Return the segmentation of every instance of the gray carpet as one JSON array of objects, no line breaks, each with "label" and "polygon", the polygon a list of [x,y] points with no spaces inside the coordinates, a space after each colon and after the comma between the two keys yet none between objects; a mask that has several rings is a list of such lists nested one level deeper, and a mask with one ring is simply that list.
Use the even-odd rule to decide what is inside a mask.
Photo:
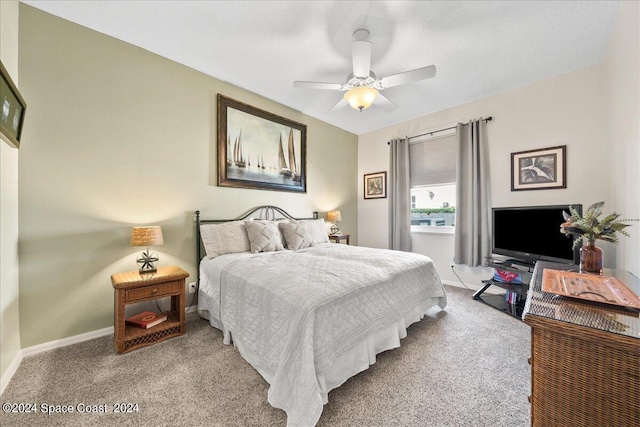
[{"label": "gray carpet", "polygon": [[[234,347],[222,345],[222,334],[197,316],[189,315],[186,335],[124,355],[115,354],[112,335],[25,358],[0,399],[2,403],[28,403],[56,405],[106,405],[107,413],[87,414],[0,413],[1,426],[167,426],[172,425],[211,426],[286,426],[286,413],[267,404],[268,385],[256,371],[242,359]],[[529,425],[529,408],[530,372],[527,360],[530,350],[529,328],[519,320],[471,299],[471,291],[448,286],[449,306],[443,311],[432,309],[427,317],[410,327],[401,347],[378,355],[377,363],[331,392],[318,426],[470,426],[513,427]],[[113,403],[138,403],[138,413],[112,413]]]}]

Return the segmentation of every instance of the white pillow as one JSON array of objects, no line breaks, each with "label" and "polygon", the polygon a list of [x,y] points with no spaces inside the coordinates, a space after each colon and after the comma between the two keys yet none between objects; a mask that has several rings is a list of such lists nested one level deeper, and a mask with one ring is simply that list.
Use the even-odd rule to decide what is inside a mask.
[{"label": "white pillow", "polygon": [[289,250],[296,250],[308,247],[312,245],[313,241],[311,233],[307,222],[290,221],[288,222],[279,223],[279,227],[283,234],[286,245]]},{"label": "white pillow", "polygon": [[306,220],[300,221],[308,224],[308,228],[312,238],[312,246],[316,246],[322,243],[329,243],[329,240],[326,226],[325,225],[324,219],[318,219],[314,220]]},{"label": "white pillow", "polygon": [[234,221],[218,224],[200,224],[200,235],[208,257],[213,258],[224,254],[231,253],[246,252],[250,251],[250,245],[245,225],[242,221]]},{"label": "white pillow", "polygon": [[251,252],[255,253],[260,252],[279,251],[284,250],[278,226],[275,222],[266,220],[259,220],[249,219],[244,222],[250,244]]}]

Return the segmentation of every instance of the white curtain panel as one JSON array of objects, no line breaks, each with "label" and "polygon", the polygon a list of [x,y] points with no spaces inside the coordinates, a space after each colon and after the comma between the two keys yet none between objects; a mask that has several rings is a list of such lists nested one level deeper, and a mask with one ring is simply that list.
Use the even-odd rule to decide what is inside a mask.
[{"label": "white curtain panel", "polygon": [[403,139],[394,139],[390,141],[390,163],[388,185],[389,211],[389,243],[390,249],[411,252],[410,217],[410,186],[409,143],[409,138]]},{"label": "white curtain panel", "polygon": [[456,215],[454,263],[472,266],[484,266],[485,258],[490,255],[491,247],[491,222],[490,218],[491,210],[489,160],[488,144],[486,134],[486,122],[481,118],[465,124],[457,123],[458,149]]}]

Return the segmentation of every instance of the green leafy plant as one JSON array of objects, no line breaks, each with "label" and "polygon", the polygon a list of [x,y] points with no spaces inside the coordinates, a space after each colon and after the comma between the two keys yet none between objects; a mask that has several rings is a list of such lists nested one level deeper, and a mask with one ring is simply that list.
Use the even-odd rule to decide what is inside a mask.
[{"label": "green leafy plant", "polygon": [[415,208],[411,209],[411,213],[424,213],[428,214],[433,213],[455,213],[455,207],[449,207],[447,208]]},{"label": "green leafy plant", "polygon": [[585,213],[581,216],[576,209],[570,206],[569,213],[563,210],[563,216],[565,221],[560,228],[560,232],[568,236],[575,237],[574,246],[575,247],[585,240],[602,240],[614,243],[618,242],[616,232],[628,237],[629,235],[624,229],[633,224],[626,224],[622,221],[640,221],[637,219],[619,219],[620,215],[615,212],[606,216],[602,219],[598,219],[603,212],[604,201],[595,203],[588,207]]}]

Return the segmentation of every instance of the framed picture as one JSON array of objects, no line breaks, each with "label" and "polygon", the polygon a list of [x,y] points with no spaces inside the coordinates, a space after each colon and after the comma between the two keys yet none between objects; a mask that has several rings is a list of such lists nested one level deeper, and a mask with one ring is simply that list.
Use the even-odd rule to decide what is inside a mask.
[{"label": "framed picture", "polygon": [[298,123],[218,94],[217,99],[217,122],[218,186],[272,190],[306,193],[306,125]]},{"label": "framed picture", "polygon": [[513,153],[511,155],[511,190],[516,191],[566,188],[566,145]]},{"label": "framed picture", "polygon": [[387,185],[386,178],[387,172],[376,172],[378,173],[366,174],[364,176],[364,199],[370,199],[387,198]]},{"label": "framed picture", "polygon": [[23,127],[26,108],[26,103],[13,82],[3,64],[0,61],[0,101],[1,105],[0,126],[0,135],[2,139],[15,148],[19,148]]}]

